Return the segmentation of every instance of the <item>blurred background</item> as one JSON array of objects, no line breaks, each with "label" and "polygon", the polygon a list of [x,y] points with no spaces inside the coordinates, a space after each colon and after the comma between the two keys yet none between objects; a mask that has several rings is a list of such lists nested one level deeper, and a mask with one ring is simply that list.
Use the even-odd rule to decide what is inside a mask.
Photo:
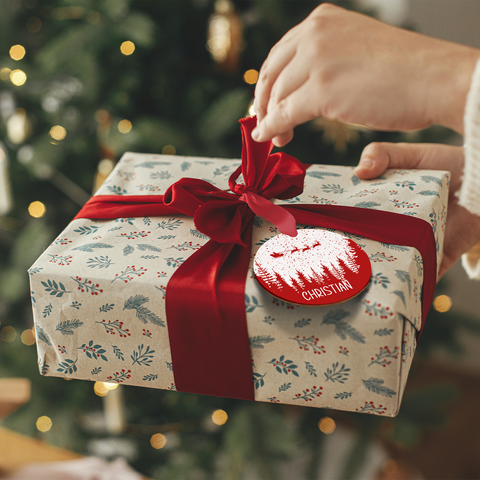
[{"label": "blurred background", "polygon": [[[480,327],[478,283],[468,281],[458,264],[441,281],[415,358],[400,414],[394,419],[309,408],[264,404],[165,391],[40,376],[37,364],[27,269],[73,217],[104,180],[124,151],[233,158],[240,157],[241,141],[238,119],[250,113],[258,72],[271,47],[320,3],[316,1],[258,0],[2,0],[0,10],[0,476],[33,462],[94,456],[108,460],[122,458],[145,477],[156,479],[452,479],[480,478]],[[480,47],[480,3],[476,0],[365,0],[334,3],[422,33]],[[409,134],[377,132],[320,118],[296,129],[295,139],[283,150],[308,163],[356,165],[363,147],[372,141],[434,142],[461,145],[463,140],[451,131],[436,126]]]}]

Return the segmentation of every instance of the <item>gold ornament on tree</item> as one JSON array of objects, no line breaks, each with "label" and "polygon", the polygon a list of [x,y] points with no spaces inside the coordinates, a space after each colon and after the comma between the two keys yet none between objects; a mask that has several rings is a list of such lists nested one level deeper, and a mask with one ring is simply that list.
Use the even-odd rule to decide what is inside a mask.
[{"label": "gold ornament on tree", "polygon": [[240,64],[240,56],[244,46],[243,35],[243,24],[239,14],[235,11],[233,3],[229,0],[217,0],[215,3],[215,13],[210,16],[208,23],[207,48],[218,67],[223,73],[232,74],[238,71]]}]

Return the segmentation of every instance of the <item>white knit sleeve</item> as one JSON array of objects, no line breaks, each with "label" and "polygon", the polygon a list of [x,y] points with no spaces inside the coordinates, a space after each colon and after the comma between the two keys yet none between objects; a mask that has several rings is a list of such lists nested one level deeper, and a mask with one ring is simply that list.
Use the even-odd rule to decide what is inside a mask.
[{"label": "white knit sleeve", "polygon": [[[474,71],[469,92],[467,96],[464,119],[465,141],[464,154],[465,152],[465,162],[464,175],[461,189],[459,193],[459,204],[474,214],[480,215],[480,60],[479,60]],[[462,256],[462,264],[468,276],[473,279],[480,279],[480,241],[468,252]]]}]

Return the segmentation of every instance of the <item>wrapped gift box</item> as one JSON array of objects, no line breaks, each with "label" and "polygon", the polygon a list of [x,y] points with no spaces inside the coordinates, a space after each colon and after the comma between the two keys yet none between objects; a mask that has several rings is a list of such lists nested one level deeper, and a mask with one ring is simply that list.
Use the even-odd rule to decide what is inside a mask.
[{"label": "wrapped gift box", "polygon": [[[30,274],[40,371],[43,375],[119,383],[170,390],[176,390],[165,309],[165,293],[169,279],[188,257],[208,241],[208,237],[197,230],[192,217],[171,215],[159,217],[118,218],[110,220],[75,219],[55,240],[29,270]],[[398,411],[415,349],[422,316],[421,297],[423,278],[423,260],[416,248],[378,242],[338,231],[361,245],[371,260],[372,278],[366,290],[355,298],[336,306],[303,307],[285,303],[271,296],[258,285],[253,274],[253,256],[264,242],[278,233],[274,225],[256,216],[253,228],[253,248],[249,273],[245,287],[245,305],[252,364],[255,401],[330,408],[394,416]],[[361,182],[350,167],[313,165],[307,169],[303,194],[288,200],[275,200],[277,204],[328,204],[352,206],[361,209],[379,209],[422,218],[431,224],[435,236],[438,266],[441,260],[449,177],[448,172],[389,170],[379,179]],[[183,177],[201,178],[222,189],[228,188],[228,178],[241,162],[234,160],[126,153],[96,195],[142,195],[163,194],[171,184]],[[314,228],[299,224],[297,228]]]}]

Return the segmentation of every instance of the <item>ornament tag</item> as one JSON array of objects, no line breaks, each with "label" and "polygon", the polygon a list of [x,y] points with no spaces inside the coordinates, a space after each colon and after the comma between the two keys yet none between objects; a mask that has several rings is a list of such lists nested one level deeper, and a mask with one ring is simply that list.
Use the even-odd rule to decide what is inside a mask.
[{"label": "ornament tag", "polygon": [[313,229],[303,229],[294,237],[283,234],[273,237],[260,247],[254,258],[254,270],[256,278],[260,285],[271,294],[280,299],[297,305],[308,306],[330,305],[346,301],[362,292],[369,283],[371,276],[371,268],[370,259],[360,246],[353,241],[336,233],[325,230]]}]

